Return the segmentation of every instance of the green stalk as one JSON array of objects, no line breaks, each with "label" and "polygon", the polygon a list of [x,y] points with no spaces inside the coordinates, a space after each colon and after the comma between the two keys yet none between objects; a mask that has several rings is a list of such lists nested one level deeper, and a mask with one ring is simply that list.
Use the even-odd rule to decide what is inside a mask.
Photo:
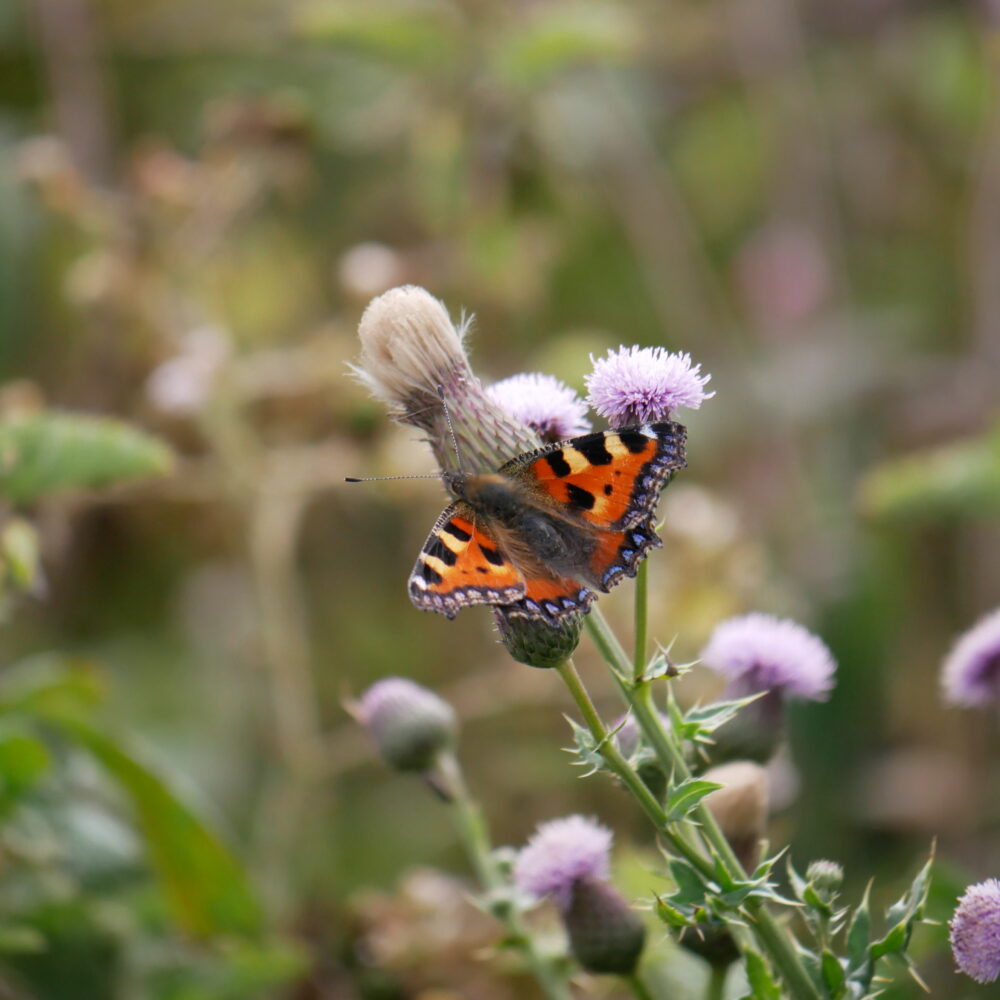
[{"label": "green stalk", "polygon": [[637,972],[624,977],[625,981],[629,986],[634,996],[639,1000],[654,1000],[653,995]]},{"label": "green stalk", "polygon": [[636,577],[634,615],[634,644],[632,677],[638,682],[642,676],[645,669],[646,659],[648,612],[648,562],[644,561],[640,564]]},{"label": "green stalk", "polygon": [[729,964],[724,965],[710,964],[709,978],[706,983],[705,1000],[724,1000],[725,996],[725,987],[729,969]]},{"label": "green stalk", "polygon": [[[500,893],[507,888],[506,882],[496,862],[486,823],[478,805],[470,794],[458,761],[453,753],[441,754],[438,762],[440,773],[449,796],[449,806],[454,823],[480,883],[488,894]],[[538,983],[546,1000],[572,1000],[566,979],[554,961],[540,952],[518,909],[511,903],[490,906],[490,910],[503,924]]]},{"label": "green stalk", "polygon": [[[641,731],[652,747],[664,772],[672,777],[672,781],[679,783],[692,776],[683,754],[672,733],[668,734],[653,703],[651,686],[648,682],[627,682],[624,678],[631,676],[632,664],[598,608],[594,608],[587,617],[586,625],[600,652],[609,666],[623,699],[631,708]],[[769,955],[782,976],[792,996],[799,1000],[819,1000],[819,994],[782,926],[759,899],[750,899],[743,905],[759,942]],[[691,813],[703,838],[733,880],[745,880],[747,875],[711,812],[702,802]]]}]

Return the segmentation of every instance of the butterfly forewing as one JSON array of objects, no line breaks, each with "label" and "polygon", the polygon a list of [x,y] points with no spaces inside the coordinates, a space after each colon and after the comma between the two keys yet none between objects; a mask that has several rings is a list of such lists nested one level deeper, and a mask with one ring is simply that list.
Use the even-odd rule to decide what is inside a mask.
[{"label": "butterfly forewing", "polygon": [[497,543],[479,523],[474,513],[465,503],[453,503],[442,512],[423,547],[409,580],[409,594],[414,605],[423,610],[437,611],[452,619],[462,607],[478,604],[500,605],[515,602],[524,596],[526,588],[523,576],[501,551]]},{"label": "butterfly forewing", "polygon": [[602,528],[621,530],[641,524],[652,515],[662,488],[673,472],[685,466],[684,451],[686,432],[682,425],[669,422],[590,434],[569,440],[512,461],[500,470],[514,475],[528,473],[550,497],[583,519]]}]

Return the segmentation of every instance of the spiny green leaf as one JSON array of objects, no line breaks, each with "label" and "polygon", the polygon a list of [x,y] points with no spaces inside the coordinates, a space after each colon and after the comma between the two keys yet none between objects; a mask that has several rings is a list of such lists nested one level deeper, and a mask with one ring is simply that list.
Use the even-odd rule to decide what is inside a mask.
[{"label": "spiny green leaf", "polygon": [[872,885],[869,881],[863,896],[850,921],[847,934],[847,952],[850,966],[853,976],[855,970],[859,970],[868,964],[868,949],[871,933],[870,894]]},{"label": "spiny green leaf", "polygon": [[762,956],[757,952],[751,949],[745,949],[744,954],[747,978],[752,991],[753,1000],[781,1000],[781,992]]},{"label": "spiny green leaf", "polygon": [[694,903],[703,906],[705,898],[707,887],[701,875],[689,864],[678,859],[672,859],[669,864],[670,874],[676,886],[676,891],[670,898],[672,903]]},{"label": "spiny green leaf", "polygon": [[824,950],[821,957],[821,968],[823,980],[832,1000],[837,1000],[844,994],[846,978],[843,967],[835,955],[830,950]]},{"label": "spiny green leaf", "polygon": [[0,496],[13,503],[24,504],[61,491],[98,488],[133,479],[164,474],[172,467],[172,453],[164,443],[148,434],[120,421],[108,418],[43,411],[39,413],[9,417],[0,421]]},{"label": "spiny green leaf", "polygon": [[744,707],[759,699],[763,695],[756,693],[745,698],[715,702],[705,706],[696,706],[690,709],[675,723],[682,738],[704,742],[706,737],[737,716]]},{"label": "spiny green leaf", "polygon": [[666,805],[667,819],[672,822],[679,821],[689,814],[705,796],[724,786],[718,783],[704,779],[689,778],[672,788],[669,794]]}]

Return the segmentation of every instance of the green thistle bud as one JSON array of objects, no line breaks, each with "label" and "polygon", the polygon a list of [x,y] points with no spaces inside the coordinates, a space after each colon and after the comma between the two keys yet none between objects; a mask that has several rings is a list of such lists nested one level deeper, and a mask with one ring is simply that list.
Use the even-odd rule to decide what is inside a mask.
[{"label": "green thistle bud", "polygon": [[379,681],[366,692],[357,708],[358,718],[371,734],[381,755],[389,765],[401,771],[427,772],[433,767],[440,753],[454,745],[457,727],[455,716],[451,706],[431,691],[409,680],[393,677]]},{"label": "green thistle bud", "polygon": [[573,954],[584,968],[591,972],[624,975],[633,974],[643,949],[645,938],[645,926],[636,912],[631,909],[613,885],[601,879],[585,878],[574,882],[570,905],[563,915]]},{"label": "green thistle bud", "polygon": [[821,898],[829,902],[836,895],[843,883],[844,873],[842,866],[831,860],[815,860],[809,866],[806,873],[806,881],[811,883]]},{"label": "green thistle bud", "polygon": [[562,665],[574,652],[579,642],[583,623],[583,615],[575,614],[563,618],[557,626],[540,621],[531,621],[515,616],[509,616],[502,607],[494,609],[494,617],[501,640],[512,658],[519,662],[538,668],[556,668]]}]

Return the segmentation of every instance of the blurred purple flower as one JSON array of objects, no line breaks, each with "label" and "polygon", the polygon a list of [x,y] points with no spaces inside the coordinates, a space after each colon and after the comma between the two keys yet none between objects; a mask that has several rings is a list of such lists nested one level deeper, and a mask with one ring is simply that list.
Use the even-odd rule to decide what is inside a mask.
[{"label": "blurred purple flower", "polygon": [[555,442],[588,432],[592,426],[586,415],[587,407],[571,388],[553,376],[539,373],[523,373],[509,377],[487,388],[487,395],[502,409],[534,430],[547,442]]},{"label": "blurred purple flower", "polygon": [[586,378],[589,405],[615,428],[669,419],[677,407],[699,408],[702,402],[715,394],[704,392],[711,375],[700,373],[700,364],[693,364],[689,353],[671,353],[661,347],[643,348],[633,347],[609,351],[608,357],[596,360],[591,356],[593,371]]},{"label": "blurred purple flower", "polygon": [[970,707],[987,705],[997,700],[1000,693],[1000,608],[984,617],[973,627],[961,636],[953,646],[943,665],[941,679],[944,696],[947,701],[960,706]]},{"label": "blurred purple flower", "polygon": [[433,692],[405,678],[389,677],[377,682],[366,691],[356,709],[357,718],[370,732],[383,758],[392,766],[405,771],[425,771],[432,767],[439,753],[455,740],[456,720],[452,707]]},{"label": "blurred purple flower", "polygon": [[968,887],[959,901],[950,924],[950,940],[953,956],[960,971],[979,983],[989,983],[1000,977],[1000,880],[991,879]]},{"label": "blurred purple flower", "polygon": [[519,852],[514,871],[515,882],[521,890],[535,897],[553,896],[561,910],[566,911],[571,904],[575,885],[582,880],[606,880],[609,876],[609,857],[612,838],[612,832],[595,821],[578,814],[542,823],[523,849]]},{"label": "blurred purple flower", "polygon": [[836,665],[828,648],[819,638],[796,622],[761,613],[752,613],[728,619],[717,626],[700,655],[702,661],[746,691],[766,691],[812,700],[824,700],[832,686]]}]

